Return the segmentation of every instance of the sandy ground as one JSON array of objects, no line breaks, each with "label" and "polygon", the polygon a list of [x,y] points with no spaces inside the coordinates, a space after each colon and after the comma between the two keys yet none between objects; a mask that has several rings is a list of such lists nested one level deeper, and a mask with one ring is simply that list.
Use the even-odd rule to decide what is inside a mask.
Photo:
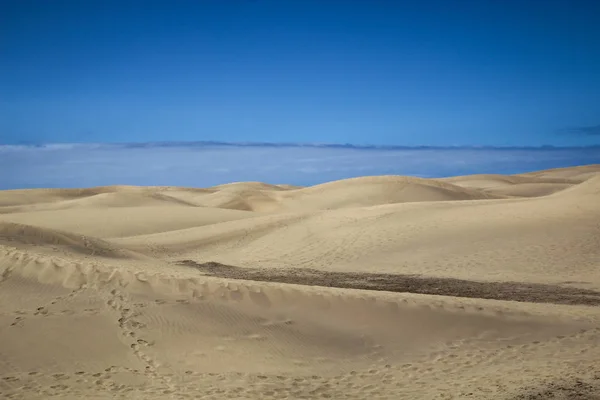
[{"label": "sandy ground", "polygon": [[600,164],[510,176],[482,175],[435,179],[388,176],[355,178],[304,188],[245,181],[205,189],[119,186],[82,189],[13,190],[0,192],[0,398],[23,399],[402,399],[600,399]]}]

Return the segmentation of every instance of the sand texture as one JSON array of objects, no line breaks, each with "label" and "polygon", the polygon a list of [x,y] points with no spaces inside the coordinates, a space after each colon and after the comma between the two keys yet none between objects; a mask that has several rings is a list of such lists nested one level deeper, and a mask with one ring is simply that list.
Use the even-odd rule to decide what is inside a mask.
[{"label": "sand texture", "polygon": [[82,189],[43,189],[0,191],[0,399],[17,399],[391,399],[600,399],[600,164],[514,175],[477,175],[435,179],[389,176],[352,178],[309,187],[243,182],[203,188],[112,186]]}]

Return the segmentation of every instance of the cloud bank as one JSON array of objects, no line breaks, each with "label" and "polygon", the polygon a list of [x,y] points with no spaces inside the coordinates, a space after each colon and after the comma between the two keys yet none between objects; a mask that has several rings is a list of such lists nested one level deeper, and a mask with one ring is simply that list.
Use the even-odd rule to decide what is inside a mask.
[{"label": "cloud bank", "polygon": [[194,143],[91,144],[59,144],[36,146],[0,146],[0,189],[54,187],[87,187],[118,184],[137,185],[165,185],[203,187],[238,181],[260,181],[270,183],[284,183],[304,186],[357,176],[389,174],[434,177],[482,173],[510,174],[542,169],[600,163],[600,147],[564,148],[545,147],[541,148],[474,148],[470,147],[440,148],[425,147],[419,148],[340,145],[252,144],[233,144],[209,142]]}]

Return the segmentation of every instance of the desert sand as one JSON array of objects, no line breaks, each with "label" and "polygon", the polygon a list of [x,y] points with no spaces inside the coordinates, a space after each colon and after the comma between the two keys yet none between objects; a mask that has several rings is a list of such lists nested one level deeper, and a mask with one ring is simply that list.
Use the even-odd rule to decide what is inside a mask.
[{"label": "desert sand", "polygon": [[478,175],[436,179],[388,176],[354,178],[309,187],[243,182],[203,188],[113,186],[82,189],[41,189],[0,191],[0,398],[21,399],[412,399],[600,399],[600,164],[514,175]]}]

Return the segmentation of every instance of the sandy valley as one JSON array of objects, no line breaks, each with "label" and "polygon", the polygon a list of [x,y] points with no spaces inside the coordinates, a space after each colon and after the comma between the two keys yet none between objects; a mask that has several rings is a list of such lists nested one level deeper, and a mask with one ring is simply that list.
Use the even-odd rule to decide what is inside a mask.
[{"label": "sandy valley", "polygon": [[15,399],[416,399],[600,399],[600,164],[513,175],[478,175],[436,179],[389,176],[352,178],[309,187],[243,182],[204,188],[114,186],[79,189],[40,189],[0,191],[0,398]]}]

